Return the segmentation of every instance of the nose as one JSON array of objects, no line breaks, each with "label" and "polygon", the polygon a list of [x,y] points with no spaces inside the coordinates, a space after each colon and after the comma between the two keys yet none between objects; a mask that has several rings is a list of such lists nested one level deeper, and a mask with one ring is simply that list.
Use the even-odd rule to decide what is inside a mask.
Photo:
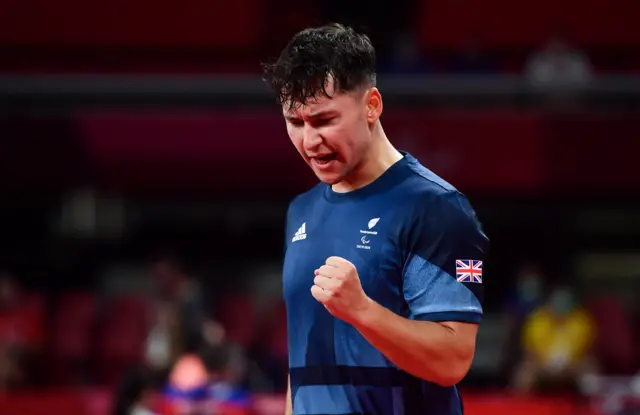
[{"label": "nose", "polygon": [[317,129],[305,123],[303,134],[303,146],[305,150],[312,150],[322,143],[322,138]]}]

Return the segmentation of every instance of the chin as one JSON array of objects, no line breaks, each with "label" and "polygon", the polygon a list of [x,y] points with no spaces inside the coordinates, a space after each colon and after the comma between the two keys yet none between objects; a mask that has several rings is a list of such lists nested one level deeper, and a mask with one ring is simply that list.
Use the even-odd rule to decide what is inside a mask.
[{"label": "chin", "polygon": [[338,174],[330,173],[316,173],[317,178],[323,183],[329,185],[334,185],[342,181],[343,180],[343,176]]}]

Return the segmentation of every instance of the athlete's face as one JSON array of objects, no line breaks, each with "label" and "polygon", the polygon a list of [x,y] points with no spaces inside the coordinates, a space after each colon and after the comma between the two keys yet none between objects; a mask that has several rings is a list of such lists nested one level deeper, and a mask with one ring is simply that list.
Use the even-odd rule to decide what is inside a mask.
[{"label": "athlete's face", "polygon": [[330,98],[323,95],[290,109],[285,107],[284,113],[290,138],[298,151],[320,180],[325,183],[333,185],[342,181],[346,178],[364,162],[372,139],[372,128],[379,116],[380,106],[372,111],[371,101],[381,104],[379,93],[375,88],[366,90],[362,89],[347,93],[334,93],[331,81],[326,88]]}]

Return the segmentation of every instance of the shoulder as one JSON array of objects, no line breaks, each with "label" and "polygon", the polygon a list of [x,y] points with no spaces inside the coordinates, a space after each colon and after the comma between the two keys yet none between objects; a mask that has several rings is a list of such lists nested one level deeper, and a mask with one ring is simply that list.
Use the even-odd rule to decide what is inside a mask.
[{"label": "shoulder", "polygon": [[467,197],[451,184],[416,161],[408,166],[412,173],[403,184],[403,198],[409,210],[407,216],[413,222],[418,221],[425,222],[437,228],[466,225],[476,227],[479,223],[476,213]]},{"label": "shoulder", "polygon": [[401,186],[402,208],[399,212],[399,243],[410,252],[420,252],[435,261],[449,264],[451,259],[446,256],[455,253],[457,258],[471,258],[480,259],[489,253],[489,239],[486,235],[482,225],[467,198],[452,185],[418,163],[410,164],[411,172]]},{"label": "shoulder", "polygon": [[325,185],[319,183],[313,187],[305,192],[297,195],[291,200],[288,206],[288,210],[287,217],[303,209],[308,209],[312,205],[318,202],[323,196],[324,189]]}]

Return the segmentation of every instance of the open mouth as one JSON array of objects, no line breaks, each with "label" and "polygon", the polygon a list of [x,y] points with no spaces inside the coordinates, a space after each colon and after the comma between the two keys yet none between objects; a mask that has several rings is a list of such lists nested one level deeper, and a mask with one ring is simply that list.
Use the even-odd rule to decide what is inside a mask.
[{"label": "open mouth", "polygon": [[336,159],[337,157],[337,153],[333,152],[335,153],[331,153],[318,157],[314,157],[314,159],[318,164],[323,165],[328,163]]}]

